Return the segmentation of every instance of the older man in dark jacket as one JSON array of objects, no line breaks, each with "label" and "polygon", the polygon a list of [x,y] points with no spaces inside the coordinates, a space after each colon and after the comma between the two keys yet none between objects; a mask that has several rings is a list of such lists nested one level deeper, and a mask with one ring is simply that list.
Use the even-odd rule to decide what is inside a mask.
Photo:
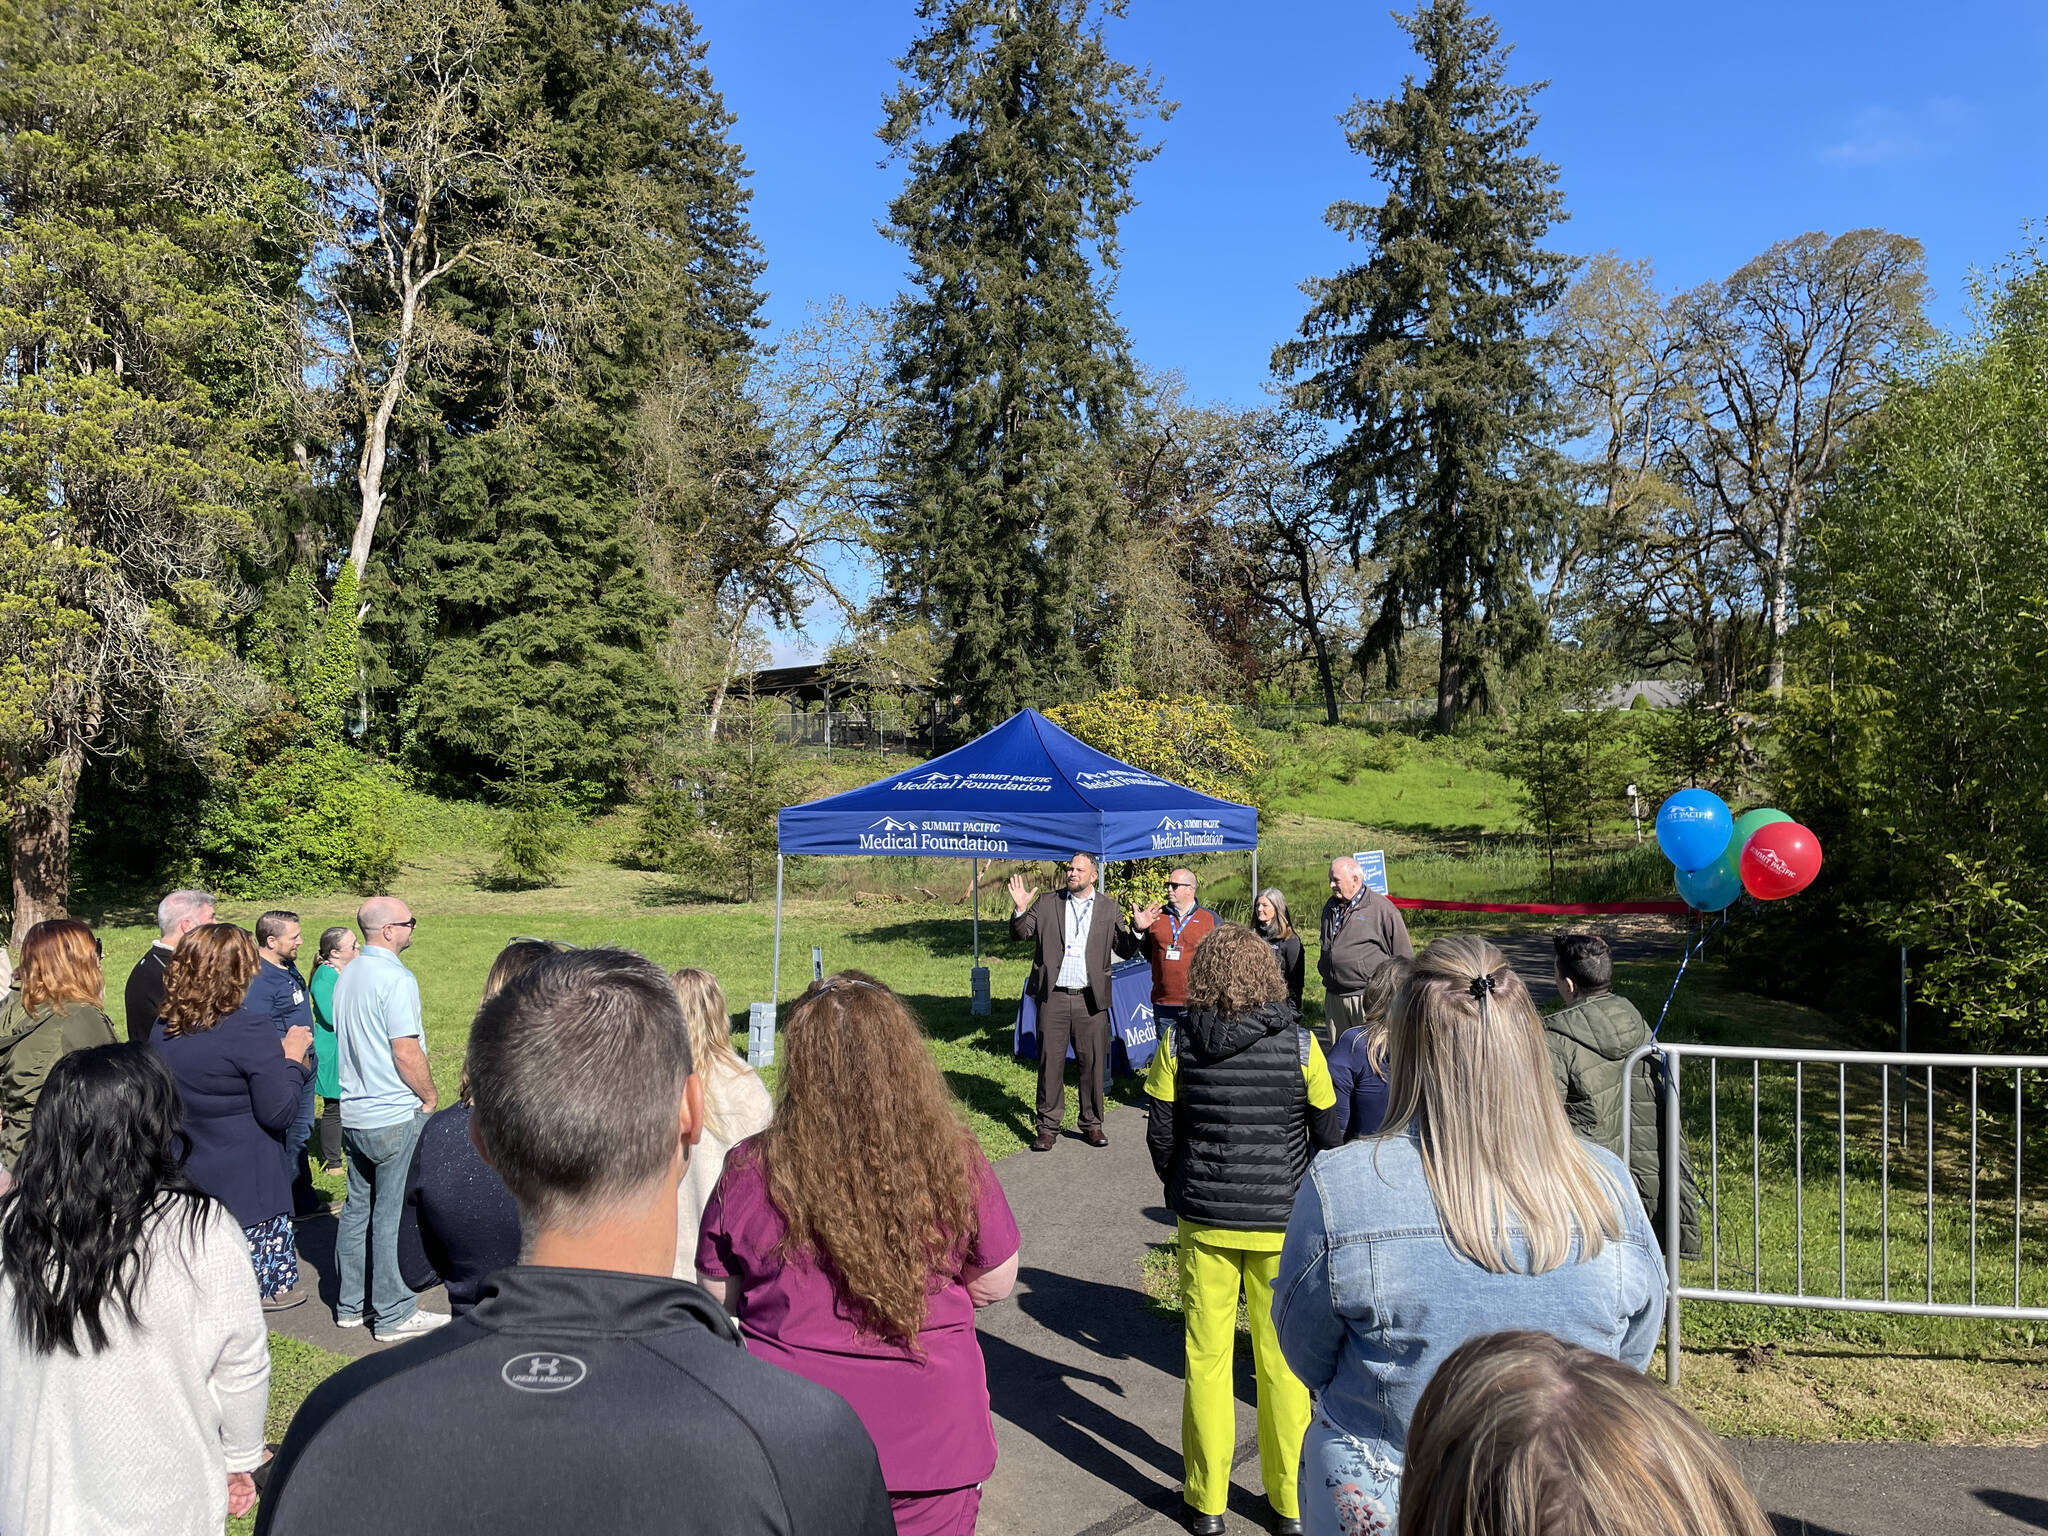
[{"label": "older man in dark jacket", "polygon": [[1369,889],[1357,859],[1344,855],[1330,865],[1331,895],[1321,915],[1318,970],[1325,986],[1324,1025],[1321,1036],[1326,1049],[1332,1048],[1347,1028],[1365,1023],[1363,993],[1373,975],[1391,958],[1414,958],[1412,943],[1399,910],[1386,897]]},{"label": "older man in dark jacket", "polygon": [[1068,863],[1064,890],[1039,894],[1018,873],[1007,882],[1015,910],[1010,926],[1013,937],[1038,941],[1027,989],[1036,1002],[1039,1049],[1039,1084],[1035,1151],[1050,1151],[1057,1141],[1065,1106],[1065,1060],[1070,1040],[1078,1063],[1079,1133],[1091,1147],[1104,1147],[1104,1081],[1110,1042],[1110,964],[1123,925],[1119,905],[1096,887],[1099,864],[1094,855],[1077,851]]}]

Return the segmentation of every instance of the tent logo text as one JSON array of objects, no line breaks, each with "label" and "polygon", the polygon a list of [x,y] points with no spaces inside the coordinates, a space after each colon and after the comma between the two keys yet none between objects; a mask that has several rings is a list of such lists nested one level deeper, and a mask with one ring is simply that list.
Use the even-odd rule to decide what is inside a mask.
[{"label": "tent logo text", "polygon": [[917,821],[906,821],[886,816],[875,821],[858,837],[860,852],[890,854],[983,855],[1008,853],[1009,847],[1000,822],[984,818],[927,818]]},{"label": "tent logo text", "polygon": [[1106,771],[1085,771],[1075,775],[1074,782],[1077,788],[1088,790],[1129,787],[1153,787],[1163,785],[1167,782],[1152,773],[1130,768],[1120,768]]},{"label": "tent logo text", "polygon": [[1142,1045],[1155,1042],[1157,1038],[1156,1016],[1152,1007],[1148,1004],[1141,1002],[1132,1007],[1128,1020],[1119,1031],[1127,1051]]},{"label": "tent logo text", "polygon": [[1220,819],[1178,818],[1166,815],[1151,834],[1151,847],[1155,853],[1189,849],[1219,849],[1224,845]]},{"label": "tent logo text", "polygon": [[959,775],[935,772],[897,782],[891,788],[896,791],[950,791],[954,790],[1035,793],[1050,792],[1053,783],[1049,776],[1000,773],[974,773]]}]

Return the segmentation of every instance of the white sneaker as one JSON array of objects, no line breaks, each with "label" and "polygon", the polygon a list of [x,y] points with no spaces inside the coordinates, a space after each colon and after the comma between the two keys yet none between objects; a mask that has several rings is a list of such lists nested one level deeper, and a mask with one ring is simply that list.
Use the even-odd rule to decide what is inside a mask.
[{"label": "white sneaker", "polygon": [[388,1328],[373,1328],[373,1337],[379,1342],[389,1342],[425,1334],[451,1321],[449,1314],[435,1313],[420,1307],[403,1322]]},{"label": "white sneaker", "polygon": [[334,1318],[335,1327],[344,1329],[364,1326],[364,1317],[360,1314],[348,1315],[337,1313]]}]

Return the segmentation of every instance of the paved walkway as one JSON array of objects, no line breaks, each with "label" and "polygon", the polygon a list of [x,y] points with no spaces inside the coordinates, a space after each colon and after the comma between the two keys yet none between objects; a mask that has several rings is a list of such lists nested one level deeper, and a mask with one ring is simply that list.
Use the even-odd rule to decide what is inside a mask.
[{"label": "paved walkway", "polygon": [[[334,1326],[334,1309],[338,1294],[338,1280],[334,1262],[338,1206],[329,1214],[301,1219],[296,1225],[301,1271],[300,1288],[308,1294],[308,1301],[299,1307],[270,1316],[273,1330],[342,1355],[363,1356],[380,1348],[367,1327],[343,1329]],[[444,1313],[449,1310],[445,1291],[438,1287],[419,1298],[427,1309]]]},{"label": "paved walkway", "polygon": [[[1162,1536],[1179,1529],[1181,1344],[1178,1320],[1154,1313],[1139,1288],[1139,1264],[1148,1246],[1172,1240],[1173,1227],[1143,1145],[1143,1115],[1117,1107],[1108,1117],[1109,1148],[1094,1151],[1070,1135],[1048,1154],[1017,1153],[996,1166],[1026,1241],[1017,1292],[979,1319],[1001,1455],[985,1492],[980,1527],[985,1536]],[[2011,1536],[2048,1531],[2048,1450],[1873,1444],[1824,1446],[1738,1441],[1735,1452],[1784,1536]],[[1236,1534],[1268,1528],[1254,1445],[1249,1360],[1240,1356],[1239,1453],[1227,1527]]]}]

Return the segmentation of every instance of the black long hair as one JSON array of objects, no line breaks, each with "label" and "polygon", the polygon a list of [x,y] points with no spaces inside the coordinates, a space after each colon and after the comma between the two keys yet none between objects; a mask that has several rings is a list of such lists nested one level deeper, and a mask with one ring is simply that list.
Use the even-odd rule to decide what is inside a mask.
[{"label": "black long hair", "polygon": [[181,1106],[174,1077],[155,1051],[142,1044],[115,1044],[71,1052],[53,1065],[39,1098],[8,1194],[0,1197],[0,1269],[14,1289],[14,1324],[32,1352],[81,1354],[80,1335],[96,1354],[109,1343],[104,1311],[110,1303],[120,1307],[131,1326],[137,1323],[134,1295],[145,1265],[144,1243],[160,1213],[163,1220],[152,1241],[179,1238],[189,1258],[212,1203],[182,1172]]}]

